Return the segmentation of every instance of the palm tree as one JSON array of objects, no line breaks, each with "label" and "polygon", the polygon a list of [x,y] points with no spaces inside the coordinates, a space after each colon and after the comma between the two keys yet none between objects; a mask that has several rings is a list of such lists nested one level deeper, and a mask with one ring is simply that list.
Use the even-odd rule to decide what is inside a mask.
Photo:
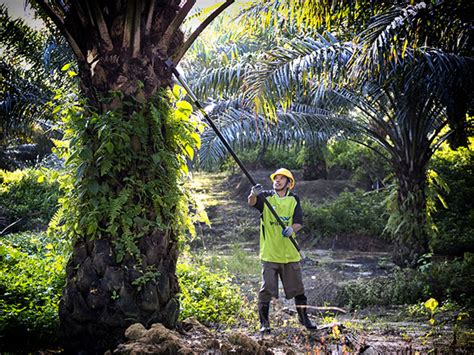
[{"label": "palm tree", "polygon": [[469,127],[466,118],[473,108],[473,83],[467,78],[472,77],[474,69],[473,52],[472,19],[467,14],[474,9],[474,3],[464,0],[451,1],[419,2],[412,5],[396,3],[383,14],[375,17],[367,29],[361,33],[359,50],[354,57],[353,75],[361,80],[374,79],[378,81],[388,80],[397,73],[398,67],[412,68],[412,74],[407,83],[421,79],[430,78],[425,83],[428,90],[433,90],[446,107],[448,123],[452,132],[448,140],[453,148],[461,146],[467,147]]},{"label": "palm tree", "polygon": [[[179,183],[186,162],[184,154],[196,141],[195,125],[188,118],[192,107],[181,101],[172,107],[164,89],[172,84],[171,72],[165,62],[169,57],[176,65],[205,25],[206,21],[186,41],[179,27],[195,3],[187,0],[182,6],[180,0],[152,1],[121,0],[117,1],[56,1],[36,0],[32,3],[47,22],[53,23],[66,39],[76,59],[84,104],[71,103],[68,110],[64,110],[66,137],[70,140],[67,164],[74,172],[74,186],[63,203],[63,215],[58,224],[67,237],[73,238],[74,248],[67,267],[67,282],[60,304],[61,328],[69,350],[103,351],[112,348],[123,339],[126,327],[136,321],[148,326],[159,321],[170,328],[175,326],[179,312],[177,278],[175,272],[179,240],[187,214],[186,205]],[[228,1],[211,15],[210,20],[233,2]]]},{"label": "palm tree", "polygon": [[[265,28],[256,27],[250,32],[242,30],[240,24],[232,26],[232,18],[228,16],[213,24],[210,32],[200,38],[190,50],[190,54],[183,64],[186,75],[193,84],[196,92],[202,101],[214,107],[210,114],[224,133],[230,144],[237,148],[249,147],[258,145],[264,150],[269,147],[288,147],[295,146],[306,151],[303,173],[307,179],[327,178],[327,173],[323,150],[328,139],[336,134],[342,135],[342,120],[336,121],[324,107],[324,102],[308,102],[308,98],[300,92],[292,92],[294,102],[291,106],[285,105],[285,98],[278,94],[270,94],[264,98],[279,106],[270,112],[266,112],[262,101],[255,100],[256,96],[242,94],[243,89],[263,77],[269,72],[274,73],[273,67],[260,72],[259,67],[272,48],[284,45],[288,40],[288,34],[275,36],[273,32]],[[226,157],[227,151],[211,129],[206,129],[203,134],[201,148],[198,157],[201,164],[210,167]],[[221,58],[221,61],[211,61],[207,58]],[[261,8],[251,7],[251,11],[260,11]],[[335,122],[335,126],[329,125],[328,121]],[[295,32],[294,26],[287,31]],[[284,87],[285,92],[289,92],[290,88]],[[315,40],[311,44],[320,45]]]},{"label": "palm tree", "polygon": [[420,82],[416,86],[411,86],[409,91],[405,91],[406,77],[401,74],[398,81],[392,81],[384,87],[371,83],[356,92],[345,89],[336,90],[332,93],[347,101],[358,113],[353,123],[368,137],[377,144],[374,149],[387,159],[393,170],[397,184],[396,202],[391,211],[388,227],[395,241],[394,260],[397,264],[405,266],[415,266],[419,257],[428,251],[429,233],[426,212],[426,194],[427,182],[426,175],[429,161],[432,155],[449,134],[440,135],[447,124],[447,118],[446,109],[440,100],[423,90],[426,83]]},{"label": "palm tree", "polygon": [[[460,0],[454,1],[421,2],[413,5],[395,5],[383,14],[375,17],[373,21],[360,36],[360,42],[354,55],[351,71],[360,88],[364,88],[369,83],[376,83],[382,90],[374,93],[374,97],[386,97],[385,111],[380,111],[385,117],[385,123],[374,121],[384,135],[373,137],[386,149],[391,142],[390,156],[398,187],[396,210],[391,219],[397,223],[389,223],[396,242],[395,259],[400,265],[415,266],[419,256],[428,251],[429,234],[426,221],[426,200],[427,168],[429,160],[442,141],[451,137],[451,145],[456,146],[466,145],[468,128],[466,114],[472,107],[472,78],[474,67],[471,24],[466,14],[473,10],[472,2]],[[445,136],[439,134],[447,124],[450,129]],[[453,96],[456,90],[462,94]]]}]

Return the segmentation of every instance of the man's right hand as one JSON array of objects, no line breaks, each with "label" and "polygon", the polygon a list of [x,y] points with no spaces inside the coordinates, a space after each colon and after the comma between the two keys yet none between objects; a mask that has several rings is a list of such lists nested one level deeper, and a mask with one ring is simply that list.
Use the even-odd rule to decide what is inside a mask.
[{"label": "man's right hand", "polygon": [[258,184],[254,185],[251,189],[251,195],[255,196],[259,196],[263,191],[263,189],[262,185]]}]

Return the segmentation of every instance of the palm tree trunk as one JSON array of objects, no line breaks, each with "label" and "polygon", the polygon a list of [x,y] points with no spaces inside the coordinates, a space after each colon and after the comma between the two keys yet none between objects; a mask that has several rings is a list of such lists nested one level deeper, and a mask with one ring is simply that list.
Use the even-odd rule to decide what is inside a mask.
[{"label": "palm tree trunk", "polygon": [[415,167],[410,169],[409,165],[404,163],[396,173],[396,178],[398,182],[397,214],[399,217],[399,222],[395,237],[393,257],[396,264],[405,267],[416,267],[419,257],[428,252],[429,246],[429,236],[427,228],[426,201],[426,169],[423,167]]},{"label": "palm tree trunk", "polygon": [[267,151],[268,146],[268,142],[267,139],[264,138],[258,147],[258,149],[256,161],[256,168],[260,169],[264,167],[264,161],[265,155]]},{"label": "palm tree trunk", "polygon": [[75,177],[74,187],[64,202],[65,224],[63,228],[67,237],[74,238],[74,249],[67,266],[67,283],[62,295],[59,314],[64,345],[67,351],[103,352],[116,346],[124,337],[124,331],[132,323],[139,322],[148,327],[156,321],[173,328],[176,324],[179,310],[178,295],[179,288],[175,271],[178,254],[179,215],[178,206],[182,197],[178,184],[183,154],[178,142],[182,138],[175,119],[170,118],[169,100],[161,91],[172,83],[171,74],[162,61],[183,50],[183,35],[178,27],[195,2],[188,1],[180,7],[180,0],[156,1],[121,0],[110,2],[78,1],[67,3],[35,0],[64,34],[78,60],[81,88],[86,100],[85,110],[82,116],[73,113],[66,124],[69,132],[71,155],[69,164]]},{"label": "palm tree trunk", "polygon": [[468,135],[466,115],[469,110],[469,98],[466,92],[462,88],[456,87],[450,90],[451,94],[447,100],[447,114],[448,122],[452,132],[448,139],[451,148],[455,150],[460,147],[468,147],[469,140],[468,139]]},{"label": "palm tree trunk", "polygon": [[62,335],[66,337],[66,349],[74,351],[85,349],[96,351],[113,348],[124,338],[124,331],[130,324],[138,322],[148,327],[154,323],[161,323],[171,328],[176,324],[179,306],[176,296],[178,286],[175,271],[177,256],[176,242],[169,241],[165,233],[155,232],[147,235],[140,240],[139,246],[144,265],[156,267],[158,277],[142,286],[141,291],[133,283],[143,274],[133,258],[128,257],[121,262],[116,262],[113,240],[79,240],[74,246],[74,252],[67,266],[67,285],[64,290],[60,306],[60,314]]},{"label": "palm tree trunk", "polygon": [[[88,124],[76,127],[75,135],[82,152],[89,147],[92,154],[78,160],[76,170],[83,166],[83,175],[76,182],[71,198],[77,205],[77,218],[68,224],[78,223],[78,231],[73,233],[76,240],[72,256],[67,265],[67,282],[60,304],[61,329],[68,350],[102,351],[113,348],[124,338],[124,330],[132,323],[139,322],[147,327],[158,322],[170,328],[176,326],[179,310],[178,294],[179,288],[175,273],[178,254],[178,233],[175,227],[179,195],[177,186],[178,168],[171,157],[178,154],[169,135],[169,115],[167,98],[156,94],[157,88],[170,81],[170,74],[163,71],[156,85],[148,87],[138,83],[143,74],[154,71],[149,61],[135,62],[132,71],[127,72],[127,67],[102,67],[104,82],[95,82],[95,87],[118,87],[117,81],[123,81],[121,94],[104,93],[101,105],[101,115],[89,111]],[[161,107],[161,112],[157,115],[150,106],[152,102],[154,108]],[[98,217],[90,217],[97,210],[102,212]],[[153,159],[154,155],[161,157],[158,165]],[[101,148],[108,144],[114,145],[110,150]],[[88,102],[99,101],[95,95]]]},{"label": "palm tree trunk", "polygon": [[[431,146],[430,131],[435,131],[439,126],[433,126],[432,108],[433,99],[420,94],[419,87],[415,86],[408,92],[396,95],[397,101],[394,105],[395,120],[388,125],[380,119],[379,127],[389,127],[386,132],[392,142],[385,141],[385,146],[394,145],[389,150],[391,157],[391,163],[397,184],[397,195],[396,206],[390,215],[387,227],[391,232],[395,242],[393,254],[394,261],[397,265],[405,267],[416,267],[420,256],[428,252],[430,239],[427,212],[427,198],[426,194],[427,182],[427,170],[429,161],[433,153]],[[405,80],[401,80],[392,92],[397,93],[397,87],[403,87]]]}]

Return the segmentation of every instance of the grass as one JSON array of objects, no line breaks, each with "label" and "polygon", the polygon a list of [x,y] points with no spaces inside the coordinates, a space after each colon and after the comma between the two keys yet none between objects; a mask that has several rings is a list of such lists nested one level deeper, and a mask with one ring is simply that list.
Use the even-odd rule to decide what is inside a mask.
[{"label": "grass", "polygon": [[188,186],[193,192],[193,196],[197,204],[208,208],[213,206],[217,206],[222,204],[222,199],[224,199],[229,192],[223,191],[219,192],[213,191],[213,187],[217,184],[219,184],[228,176],[224,173],[217,173],[213,174],[205,173],[198,173],[193,173],[192,178],[187,182]]},{"label": "grass", "polygon": [[257,254],[246,250],[239,244],[235,243],[230,246],[229,254],[218,254],[214,251],[205,251],[201,256],[204,264],[208,266],[212,270],[225,270],[234,275],[239,276],[239,278],[253,278],[258,277],[260,270],[260,262]]}]

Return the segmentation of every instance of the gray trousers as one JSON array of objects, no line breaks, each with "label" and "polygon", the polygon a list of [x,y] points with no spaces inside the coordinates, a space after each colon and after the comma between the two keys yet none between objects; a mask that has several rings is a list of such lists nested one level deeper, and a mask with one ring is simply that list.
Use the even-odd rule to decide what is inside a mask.
[{"label": "gray trousers", "polygon": [[280,276],[285,294],[286,298],[290,299],[296,296],[304,295],[304,286],[302,280],[301,266],[299,262],[283,263],[263,262],[262,263],[262,285],[258,295],[258,299],[259,303],[269,303],[273,297],[278,298],[278,276]]}]

